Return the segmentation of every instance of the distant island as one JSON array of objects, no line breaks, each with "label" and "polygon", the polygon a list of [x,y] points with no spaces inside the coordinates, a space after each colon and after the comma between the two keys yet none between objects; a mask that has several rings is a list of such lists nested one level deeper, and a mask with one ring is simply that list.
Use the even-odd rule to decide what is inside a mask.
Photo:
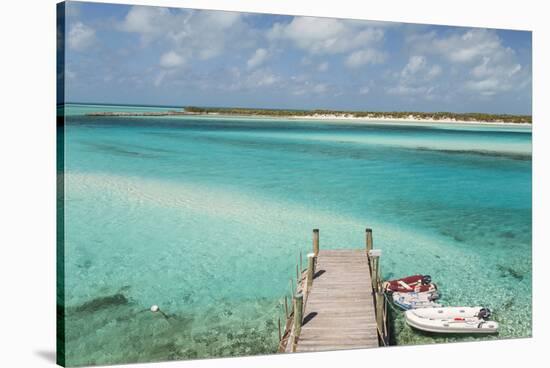
[{"label": "distant island", "polygon": [[333,119],[382,120],[444,122],[499,123],[518,124],[532,124],[532,115],[526,115],[492,114],[482,113],[463,113],[441,112],[390,112],[356,111],[326,110],[323,109],[305,110],[265,109],[233,107],[235,108],[219,107],[206,107],[188,106],[180,110],[159,111],[151,112],[94,112],[86,114],[89,116],[167,116],[190,115],[221,115],[286,118],[318,119],[327,120]]}]

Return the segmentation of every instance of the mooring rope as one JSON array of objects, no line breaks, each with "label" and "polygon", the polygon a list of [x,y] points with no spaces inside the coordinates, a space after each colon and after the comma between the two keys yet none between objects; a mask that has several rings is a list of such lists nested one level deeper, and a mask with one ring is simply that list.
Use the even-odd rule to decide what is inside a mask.
[{"label": "mooring rope", "polygon": [[393,304],[393,302],[388,299],[388,296],[386,292],[384,292],[384,298],[385,298],[387,303],[393,311],[397,313],[402,312],[402,311],[397,309]]}]

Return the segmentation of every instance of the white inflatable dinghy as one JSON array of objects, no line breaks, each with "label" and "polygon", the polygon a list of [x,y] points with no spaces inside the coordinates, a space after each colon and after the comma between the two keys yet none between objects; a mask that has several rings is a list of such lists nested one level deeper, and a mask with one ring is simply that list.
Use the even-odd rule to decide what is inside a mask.
[{"label": "white inflatable dinghy", "polygon": [[409,310],[405,312],[406,321],[410,326],[420,330],[439,333],[497,333],[499,326],[497,322],[488,320],[490,316],[490,310],[482,307],[442,307],[440,308],[428,308]]},{"label": "white inflatable dinghy", "polygon": [[442,306],[434,301],[440,298],[438,291],[429,291],[427,292],[393,292],[392,297],[394,304],[404,310],[407,310],[421,308],[431,308],[440,307]]}]

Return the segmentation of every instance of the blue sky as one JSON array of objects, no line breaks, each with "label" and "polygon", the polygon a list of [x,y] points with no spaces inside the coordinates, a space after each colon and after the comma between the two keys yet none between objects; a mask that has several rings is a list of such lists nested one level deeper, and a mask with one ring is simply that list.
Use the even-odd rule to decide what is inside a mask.
[{"label": "blue sky", "polygon": [[65,57],[66,101],[75,102],[166,105],[231,106],[304,109],[318,108],[350,110],[391,111],[438,111],[531,114],[532,54],[531,32],[339,19],[304,17],[76,2],[68,2],[66,6],[65,41]]}]

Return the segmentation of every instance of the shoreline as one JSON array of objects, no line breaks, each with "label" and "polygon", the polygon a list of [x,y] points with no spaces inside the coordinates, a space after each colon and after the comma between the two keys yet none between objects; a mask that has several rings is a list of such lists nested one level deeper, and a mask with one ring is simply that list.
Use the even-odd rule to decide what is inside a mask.
[{"label": "shoreline", "polygon": [[289,115],[274,116],[270,115],[252,114],[227,114],[214,112],[198,113],[179,111],[165,111],[161,112],[94,112],[85,114],[86,116],[103,117],[169,117],[174,116],[179,117],[183,116],[237,118],[245,118],[275,120],[290,120],[313,121],[313,120],[331,122],[364,123],[374,124],[379,123],[391,123],[404,124],[408,123],[443,124],[462,124],[473,125],[496,126],[503,126],[532,127],[532,123],[520,122],[489,121],[477,120],[436,119],[421,118],[410,115],[405,118],[400,118],[388,116],[372,117],[359,117],[343,115],[329,114],[316,114],[299,116]]},{"label": "shoreline", "polygon": [[462,124],[502,126],[524,126],[522,127],[532,126],[532,123],[493,121],[484,121],[445,119],[429,119],[413,117],[407,118],[379,117],[356,117],[332,115],[316,115],[294,116],[288,116],[274,117],[266,115],[237,115],[223,114],[210,113],[206,114],[196,114],[194,115],[209,116],[213,115],[222,116],[249,117],[256,117],[264,119],[277,119],[300,120],[306,121],[311,120],[342,122],[369,123],[383,123],[387,122],[392,123],[420,123],[435,124],[439,123],[446,124]]}]

